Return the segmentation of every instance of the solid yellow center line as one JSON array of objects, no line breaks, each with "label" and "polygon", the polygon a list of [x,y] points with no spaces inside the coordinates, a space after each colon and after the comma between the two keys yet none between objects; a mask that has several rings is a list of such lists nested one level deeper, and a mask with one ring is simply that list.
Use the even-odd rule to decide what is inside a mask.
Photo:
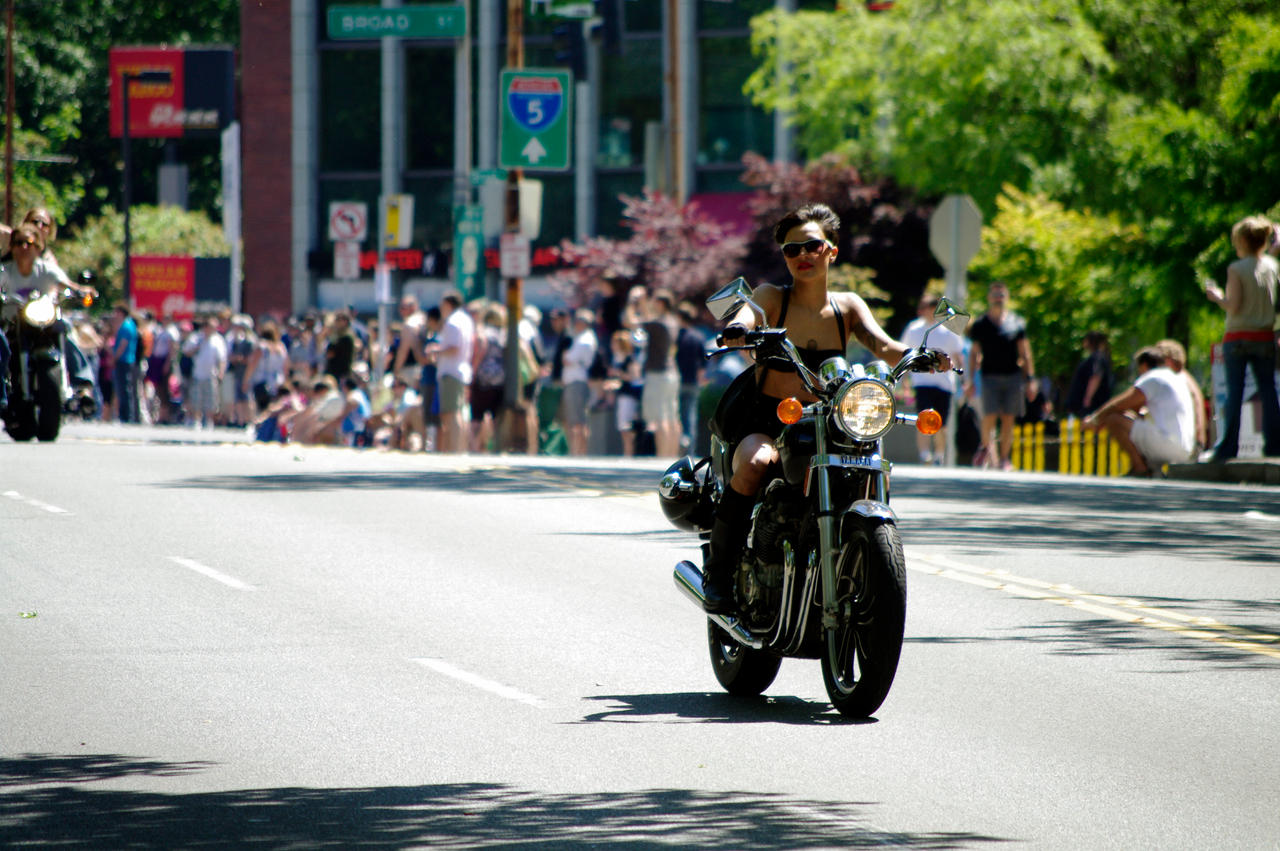
[{"label": "solid yellow center line", "polygon": [[1253,630],[1222,623],[1210,617],[1189,615],[1152,606],[1133,599],[1107,596],[1084,591],[1063,583],[1052,583],[1015,575],[1003,570],[986,569],[961,563],[944,556],[921,556],[913,554],[907,561],[913,570],[943,577],[1018,596],[1041,600],[1095,614],[1111,619],[1166,631],[1199,640],[1208,641],[1241,650],[1280,659],[1280,635]]}]

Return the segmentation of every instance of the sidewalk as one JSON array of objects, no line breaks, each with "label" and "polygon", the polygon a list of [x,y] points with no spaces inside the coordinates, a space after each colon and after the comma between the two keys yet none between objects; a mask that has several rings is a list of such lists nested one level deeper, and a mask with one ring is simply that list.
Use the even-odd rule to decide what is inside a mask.
[{"label": "sidewalk", "polygon": [[1274,485],[1280,485],[1280,458],[1271,457],[1267,458],[1235,459],[1225,463],[1190,463],[1169,465],[1168,478],[1177,480]]}]

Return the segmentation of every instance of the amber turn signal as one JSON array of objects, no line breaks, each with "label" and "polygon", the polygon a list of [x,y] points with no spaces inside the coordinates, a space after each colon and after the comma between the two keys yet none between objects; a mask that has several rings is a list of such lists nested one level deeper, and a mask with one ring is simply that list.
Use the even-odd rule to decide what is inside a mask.
[{"label": "amber turn signal", "polygon": [[801,419],[803,407],[798,399],[792,397],[782,400],[778,405],[776,411],[778,419],[783,423],[787,425],[792,425],[796,423]]},{"label": "amber turn signal", "polygon": [[942,418],[938,411],[931,409],[927,409],[919,413],[916,424],[918,431],[926,435],[932,435],[940,431],[942,427]]}]

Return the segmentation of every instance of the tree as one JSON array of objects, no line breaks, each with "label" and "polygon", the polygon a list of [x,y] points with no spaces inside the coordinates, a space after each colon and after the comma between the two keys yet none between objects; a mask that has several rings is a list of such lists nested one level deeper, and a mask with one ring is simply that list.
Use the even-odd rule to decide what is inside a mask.
[{"label": "tree", "polygon": [[[135,255],[222,257],[230,254],[221,226],[214,223],[204,213],[184,211],[172,206],[141,205],[133,207],[131,215],[131,252]],[[100,293],[100,304],[110,304],[118,298],[123,277],[123,213],[108,207],[103,213],[92,217],[82,225],[72,227],[65,242],[61,237],[54,246],[60,264],[72,277],[84,269],[98,276],[97,287]]]},{"label": "tree", "polygon": [[[757,103],[795,115],[800,146],[811,158],[838,150],[868,173],[886,174],[928,196],[950,191],[969,192],[991,220],[1005,202],[1021,204],[1005,185],[1091,219],[1138,228],[1121,268],[1101,257],[1096,268],[1074,272],[1099,281],[1122,271],[1114,286],[1149,288],[1164,323],[1158,335],[1190,340],[1210,310],[1194,278],[1197,260],[1237,218],[1275,206],[1280,178],[1280,13],[1263,0],[1049,0],[1032,4],[1009,0],[975,4],[954,0],[897,4],[890,12],[868,15],[855,3],[843,11],[764,14],[753,20],[753,44],[763,62],[747,84]],[[1036,248],[1044,254],[1093,261],[1092,243],[1074,247],[1067,240],[1090,237],[1090,228],[1043,229]],[[1125,320],[1128,334],[1148,333],[1145,316]]]},{"label": "tree", "polygon": [[856,283],[865,298],[868,284],[873,284],[884,297],[871,296],[868,303],[888,307],[888,315],[879,317],[891,334],[897,334],[916,313],[916,303],[930,281],[944,273],[928,249],[928,219],[933,206],[919,201],[914,194],[885,178],[869,183],[843,156],[827,155],[804,166],[774,163],[754,153],[743,157],[745,170],[741,180],[757,190],[749,204],[756,226],[744,264],[744,273],[752,282],[787,282],[788,272],[773,238],[773,226],[789,211],[808,202],[826,203],[841,219],[838,265],[832,268],[832,286],[853,288]]},{"label": "tree", "polygon": [[[235,0],[65,0],[53,3],[17,1],[14,38],[16,125],[30,133],[28,155],[44,159],[17,162],[15,182],[31,188],[15,192],[45,193],[39,200],[67,223],[79,223],[120,202],[121,186],[119,141],[111,138],[108,130],[107,69],[109,47],[130,44],[182,45],[207,43],[235,45],[239,40],[239,3]],[[191,171],[190,201],[193,207],[217,216],[220,202],[220,153],[217,139],[179,141],[183,158]],[[139,140],[134,151],[139,182],[153,186],[163,147],[153,140]],[[69,163],[47,162],[50,156],[69,158]],[[154,194],[149,186],[134,197]]]},{"label": "tree", "polygon": [[640,197],[622,196],[624,225],[633,232],[626,241],[597,237],[580,244],[565,240],[560,247],[561,257],[569,267],[556,273],[556,283],[568,291],[572,302],[584,304],[590,301],[596,288],[609,279],[621,286],[643,285],[650,290],[667,289],[677,297],[699,301],[735,274],[745,247],[745,240],[703,214],[694,203],[680,204],[668,196],[647,190]]},{"label": "tree", "polygon": [[1078,359],[1085,331],[1100,330],[1108,335],[1116,363],[1125,363],[1136,350],[1164,336],[1165,309],[1158,280],[1144,260],[1145,250],[1141,231],[1114,214],[1103,216],[1068,209],[1056,201],[1008,186],[996,202],[997,213],[984,230],[983,246],[971,265],[971,304],[981,304],[988,285],[997,280],[1009,282],[1016,311],[1026,319],[1038,370],[1065,390]]}]

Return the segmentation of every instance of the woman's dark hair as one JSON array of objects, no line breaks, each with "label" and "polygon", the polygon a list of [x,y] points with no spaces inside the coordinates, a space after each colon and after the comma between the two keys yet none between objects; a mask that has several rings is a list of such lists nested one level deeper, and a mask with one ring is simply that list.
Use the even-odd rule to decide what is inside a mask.
[{"label": "woman's dark hair", "polygon": [[827,239],[833,244],[837,244],[840,225],[840,219],[830,207],[821,203],[811,203],[799,207],[788,213],[776,224],[773,235],[776,243],[780,245],[786,241],[786,236],[792,229],[812,221],[818,223]]},{"label": "woman's dark hair", "polygon": [[1165,365],[1165,355],[1157,348],[1153,346],[1151,347],[1146,347],[1138,351],[1134,359],[1136,364],[1144,366],[1150,369],[1158,368]]}]

